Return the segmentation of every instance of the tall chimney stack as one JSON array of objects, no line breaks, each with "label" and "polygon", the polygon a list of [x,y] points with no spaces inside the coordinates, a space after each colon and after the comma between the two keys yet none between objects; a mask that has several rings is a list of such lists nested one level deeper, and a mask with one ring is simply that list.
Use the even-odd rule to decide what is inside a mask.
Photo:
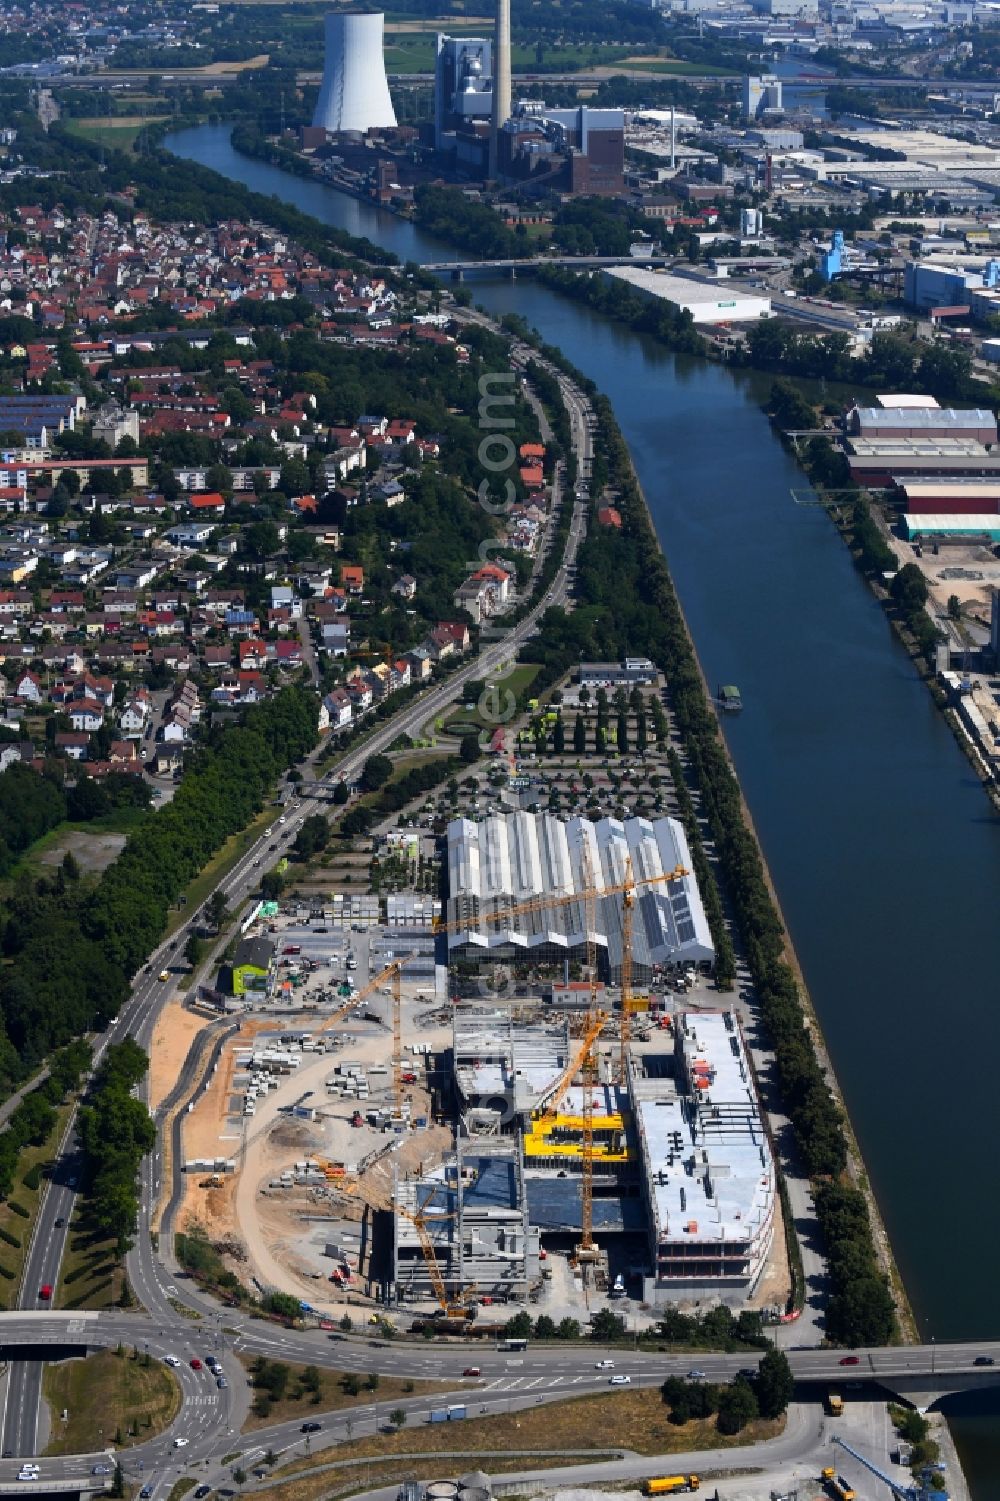
[{"label": "tall chimney stack", "polygon": [[492,110],[489,161],[489,177],[496,177],[498,172],[499,132],[511,114],[511,41],[510,0],[497,0],[496,11],[496,29],[493,69]]}]

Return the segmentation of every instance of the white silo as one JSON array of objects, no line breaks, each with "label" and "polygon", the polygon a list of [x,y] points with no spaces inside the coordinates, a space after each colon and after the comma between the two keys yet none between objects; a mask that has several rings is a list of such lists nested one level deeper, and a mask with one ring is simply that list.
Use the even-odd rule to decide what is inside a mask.
[{"label": "white silo", "polygon": [[325,19],[325,63],[322,83],[312,124],[333,133],[366,131],[371,129],[395,127],[397,123],[390,96],[385,70],[383,50],[384,13],[328,13]]}]

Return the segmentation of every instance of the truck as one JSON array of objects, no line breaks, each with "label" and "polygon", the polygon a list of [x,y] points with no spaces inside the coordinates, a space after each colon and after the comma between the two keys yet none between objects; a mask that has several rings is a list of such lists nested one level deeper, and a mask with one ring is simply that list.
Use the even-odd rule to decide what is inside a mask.
[{"label": "truck", "polygon": [[685,1475],[677,1475],[654,1477],[647,1479],[644,1485],[644,1494],[649,1495],[679,1494],[697,1491],[700,1486],[699,1476],[693,1474]]},{"label": "truck", "polygon": [[829,1415],[837,1417],[842,1416],[844,1408],[843,1399],[837,1392],[828,1392],[826,1399],[826,1410]]},{"label": "truck", "polygon": [[428,1414],[428,1422],[435,1423],[466,1419],[467,1413],[466,1404],[458,1404],[445,1408],[433,1410]]},{"label": "truck", "polygon": [[851,1485],[831,1467],[826,1467],[822,1472],[821,1478],[832,1496],[838,1501],[856,1501],[856,1493]]}]

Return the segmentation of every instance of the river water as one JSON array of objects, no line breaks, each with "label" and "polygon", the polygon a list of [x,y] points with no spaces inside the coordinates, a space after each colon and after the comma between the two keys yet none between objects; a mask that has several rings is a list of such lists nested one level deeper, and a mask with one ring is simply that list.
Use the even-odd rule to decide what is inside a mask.
[{"label": "river water", "polygon": [[[803,475],[774,436],[758,404],[765,382],[680,356],[534,283],[484,279],[473,282],[474,298],[494,313],[520,312],[609,396],[629,445],[709,682],[739,684],[746,710],[724,728],[846,1099],[911,1301],[924,1335],[938,1340],[1000,1336],[1000,1286],[989,1249],[1000,1230],[995,1168],[1000,1029],[994,926],[1000,881],[1000,822],[824,513],[800,501],[809,494]],[[227,126],[206,126],[168,136],[167,148],[416,261],[456,259],[462,255],[382,210],[233,153]],[[1000,1391],[949,1412],[976,1501],[1000,1501],[1000,1397]]]}]

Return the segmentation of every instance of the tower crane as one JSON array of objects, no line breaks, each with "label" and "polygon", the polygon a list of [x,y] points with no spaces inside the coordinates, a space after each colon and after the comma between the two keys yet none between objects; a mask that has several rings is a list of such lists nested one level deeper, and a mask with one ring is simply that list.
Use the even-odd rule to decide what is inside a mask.
[{"label": "tower crane", "polygon": [[620,888],[623,898],[622,953],[620,1050],[618,1063],[617,1082],[623,1086],[626,1082],[628,1049],[631,1031],[632,991],[632,939],[636,885],[663,881],[668,882],[680,879],[690,873],[684,866],[678,865],[671,871],[659,877],[641,878],[638,884],[634,879],[630,854],[626,859],[625,879]]},{"label": "tower crane", "polygon": [[833,1441],[858,1461],[873,1475],[889,1487],[896,1501],[948,1501],[947,1493],[922,1484],[904,1485],[882,1470],[872,1461],[838,1436],[834,1436]]}]

